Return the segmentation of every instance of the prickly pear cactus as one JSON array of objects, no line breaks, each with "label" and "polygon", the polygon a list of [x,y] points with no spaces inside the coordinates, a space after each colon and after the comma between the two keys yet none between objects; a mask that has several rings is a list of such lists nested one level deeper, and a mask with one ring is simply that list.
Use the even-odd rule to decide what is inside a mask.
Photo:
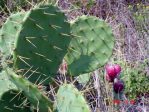
[{"label": "prickly pear cactus", "polygon": [[52,112],[51,108],[52,104],[49,100],[37,87],[27,80],[25,79],[21,76],[17,75],[10,69],[6,69],[6,72],[12,82],[22,91],[23,91],[24,94],[32,104],[36,107],[37,107],[37,110],[41,112]]},{"label": "prickly pear cactus", "polygon": [[91,112],[91,111],[88,104],[87,103],[84,98],[82,94],[71,84],[63,84],[59,89],[56,96],[56,108],[58,112]]},{"label": "prickly pear cactus", "polygon": [[113,49],[114,45],[114,36],[113,36],[111,28],[106,24],[106,22],[98,18],[91,16],[82,16],[75,20],[76,21],[71,22],[71,33],[73,38],[70,44],[68,52],[65,58],[68,64],[68,69],[70,74],[74,75],[78,75],[83,73],[87,73],[92,71],[104,65],[108,60],[112,54]]},{"label": "prickly pear cactus", "polygon": [[17,89],[15,85],[10,81],[6,73],[4,72],[6,71],[2,71],[0,74],[0,97],[1,99],[1,95],[7,91],[11,89]]},{"label": "prickly pear cactus", "polygon": [[13,90],[10,90],[2,94],[2,96],[0,100],[0,111],[3,112],[31,112],[30,109],[31,108],[27,105],[29,104],[25,97],[24,97],[22,93],[19,93],[18,91],[11,89]]},{"label": "prickly pear cactus", "polygon": [[0,50],[2,54],[6,56],[10,56],[10,54],[14,53],[12,52],[14,48],[14,43],[17,32],[19,32],[21,30],[21,26],[23,21],[23,19],[26,13],[24,12],[18,12],[18,13],[10,15],[10,16],[6,21],[2,27],[0,31]]},{"label": "prickly pear cactus", "polygon": [[70,42],[70,34],[69,36],[70,30],[70,26],[64,14],[58,9],[54,6],[50,5],[41,5],[31,10],[25,17],[24,23],[23,23],[21,31],[18,33],[17,38],[15,45],[14,56],[14,68],[16,68],[16,70],[22,70],[23,74],[27,71],[29,71],[25,74],[26,78],[27,76],[31,82],[34,82],[39,83],[39,81],[45,83],[43,84],[48,84],[50,80],[48,78],[54,76],[57,71],[59,66],[61,63],[63,58],[67,51],[67,48]]}]

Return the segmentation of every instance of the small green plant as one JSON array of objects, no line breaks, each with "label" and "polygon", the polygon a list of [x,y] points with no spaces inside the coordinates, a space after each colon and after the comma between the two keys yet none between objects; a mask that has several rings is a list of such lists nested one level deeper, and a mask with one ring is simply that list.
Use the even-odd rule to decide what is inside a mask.
[{"label": "small green plant", "polygon": [[128,97],[130,99],[136,99],[137,97],[138,96],[144,93],[148,93],[149,91],[149,87],[148,89],[149,85],[149,82],[148,84],[149,80],[149,77],[145,75],[145,73],[143,71],[142,67],[139,68],[138,66],[138,69],[134,68],[133,69],[131,68],[127,68],[127,71],[123,73],[123,76],[126,87],[125,89],[125,93]]}]

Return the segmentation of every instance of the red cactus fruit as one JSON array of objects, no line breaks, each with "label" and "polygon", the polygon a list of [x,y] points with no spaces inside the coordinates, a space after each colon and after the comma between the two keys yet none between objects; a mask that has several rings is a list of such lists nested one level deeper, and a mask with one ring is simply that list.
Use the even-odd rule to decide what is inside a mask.
[{"label": "red cactus fruit", "polygon": [[120,74],[121,70],[121,69],[120,65],[116,64],[114,65],[115,71],[117,75]]},{"label": "red cactus fruit", "polygon": [[105,69],[106,71],[106,80],[110,81],[108,82],[113,82],[116,77],[120,74],[121,70],[121,69],[120,65],[116,64],[112,65],[106,65]]},{"label": "red cactus fruit", "polygon": [[116,72],[114,66],[112,65],[108,65],[105,67],[106,71],[106,72],[109,76],[110,78],[111,76],[114,77],[116,76]]},{"label": "red cactus fruit", "polygon": [[119,80],[116,78],[114,80],[113,88],[115,92],[115,93],[119,93],[124,89],[124,85],[123,81]]},{"label": "red cactus fruit", "polygon": [[108,81],[113,82],[115,77],[117,76],[115,69],[113,65],[106,65],[105,69],[106,71],[106,75],[108,76],[106,76]]}]

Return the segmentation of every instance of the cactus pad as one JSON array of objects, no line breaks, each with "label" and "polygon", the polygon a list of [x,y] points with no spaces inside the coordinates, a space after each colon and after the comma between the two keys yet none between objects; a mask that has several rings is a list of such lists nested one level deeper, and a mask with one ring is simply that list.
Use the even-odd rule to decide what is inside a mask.
[{"label": "cactus pad", "polygon": [[9,76],[11,81],[14,82],[15,85],[22,91],[23,91],[24,94],[33,105],[38,108],[39,111],[44,112],[52,112],[50,108],[52,104],[49,100],[37,87],[27,80],[23,78],[21,77],[23,76],[16,75],[12,70],[8,69],[7,68],[6,72],[8,76]]},{"label": "cactus pad", "polygon": [[12,54],[12,53],[14,46],[14,42],[16,37],[17,31],[18,33],[20,29],[21,31],[21,27],[23,19],[25,15],[25,13],[23,12],[18,12],[20,13],[13,14],[8,18],[2,27],[0,31],[0,49],[3,55],[8,56],[11,54]]},{"label": "cactus pad", "polygon": [[91,77],[91,74],[89,73],[84,73],[86,74],[82,74],[77,77],[77,80],[80,84],[85,85],[88,83]]},{"label": "cactus pad", "polygon": [[73,75],[77,75],[85,73],[88,73],[104,65],[108,60],[112,54],[113,49],[114,45],[114,37],[112,31],[112,30],[106,23],[106,22],[98,18],[91,16],[82,16],[78,18],[75,21],[71,22],[71,33],[73,37],[73,38],[70,44],[68,52],[65,58],[68,64],[68,69],[70,74]]},{"label": "cactus pad", "polygon": [[2,71],[0,74],[0,97],[1,99],[1,95],[5,92],[11,89],[16,89],[16,86],[9,80],[7,75],[6,75],[5,71]]},{"label": "cactus pad", "polygon": [[2,96],[0,100],[0,111],[3,112],[31,112],[30,109],[27,104],[28,104],[27,100],[26,99],[23,95],[24,94],[20,94],[18,91],[14,90],[10,90],[6,92],[2,95]]},{"label": "cactus pad", "polygon": [[44,84],[48,84],[50,80],[47,79],[49,79],[55,75],[61,63],[63,58],[67,51],[67,48],[70,42],[70,34],[69,36],[70,30],[70,25],[67,21],[65,16],[64,13],[60,12],[60,10],[55,7],[51,5],[47,5],[41,6],[43,5],[40,6],[35,8],[30,11],[28,15],[26,15],[25,20],[23,24],[22,29],[18,34],[17,41],[16,39],[14,54],[14,67],[18,70],[22,69],[23,73],[23,74],[27,71],[29,72],[25,74],[26,78],[27,76],[31,82],[42,82],[42,80]]},{"label": "cactus pad", "polygon": [[60,87],[57,93],[56,100],[56,107],[58,112],[91,112],[91,111],[88,104],[87,103],[84,98],[82,94],[71,84],[65,84],[61,86]]}]

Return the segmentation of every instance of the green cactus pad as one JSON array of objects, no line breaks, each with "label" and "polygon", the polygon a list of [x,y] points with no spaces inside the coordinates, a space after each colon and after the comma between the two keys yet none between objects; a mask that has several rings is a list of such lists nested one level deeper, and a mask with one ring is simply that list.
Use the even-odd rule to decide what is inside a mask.
[{"label": "green cactus pad", "polygon": [[0,49],[3,55],[8,56],[11,54],[12,54],[12,52],[14,48],[14,42],[16,37],[17,31],[18,33],[21,29],[21,27],[23,20],[23,19],[25,15],[25,13],[24,12],[20,12],[15,14],[10,15],[10,16],[6,21],[2,27],[0,33],[1,31],[0,36]]},{"label": "green cactus pad", "polygon": [[70,32],[70,25],[67,21],[65,16],[64,13],[60,12],[60,10],[55,7],[51,5],[40,6],[35,8],[30,11],[28,15],[26,15],[24,25],[23,23],[22,29],[18,34],[17,40],[15,44],[14,57],[14,67],[18,70],[22,69],[23,73],[23,74],[27,71],[29,72],[24,75],[29,78],[29,80],[34,83],[34,82],[38,83],[39,81],[45,83],[43,84],[48,84],[50,80],[49,79],[55,75],[61,63],[63,58],[67,51],[67,47],[69,46],[70,40],[71,39],[69,34]]},{"label": "green cactus pad", "polygon": [[20,94],[18,91],[14,90],[10,90],[6,92],[5,92],[2,96],[0,100],[0,111],[3,112],[31,112],[30,110],[30,106],[29,108],[27,104],[28,104],[28,103],[26,99],[23,95],[24,94]]},{"label": "green cactus pad", "polygon": [[0,97],[1,99],[1,95],[7,91],[11,89],[17,89],[15,85],[9,80],[7,74],[6,75],[5,71],[2,71],[0,74]]},{"label": "green cactus pad", "polygon": [[49,100],[36,86],[37,85],[33,85],[32,83],[25,79],[23,77],[16,74],[11,70],[10,69],[6,69],[6,72],[8,76],[9,76],[11,81],[22,91],[23,91],[24,94],[33,105],[39,109],[39,111],[44,112],[52,112],[50,108],[52,104]]},{"label": "green cactus pad", "polygon": [[82,93],[81,93],[71,84],[63,84],[59,89],[56,96],[56,108],[58,112],[91,112],[91,111],[89,107],[89,106],[85,100]]},{"label": "green cactus pad", "polygon": [[88,83],[91,77],[91,74],[89,73],[84,73],[86,74],[82,74],[77,77],[77,80],[80,84],[85,85]]},{"label": "green cactus pad", "polygon": [[77,75],[85,73],[88,73],[104,65],[108,60],[112,54],[112,53],[114,46],[114,37],[112,31],[112,30],[106,23],[106,22],[98,18],[91,16],[82,16],[78,18],[75,21],[71,22],[71,33],[73,37],[73,38],[70,44],[68,52],[65,58],[68,64],[68,69],[70,74],[73,75]]}]

